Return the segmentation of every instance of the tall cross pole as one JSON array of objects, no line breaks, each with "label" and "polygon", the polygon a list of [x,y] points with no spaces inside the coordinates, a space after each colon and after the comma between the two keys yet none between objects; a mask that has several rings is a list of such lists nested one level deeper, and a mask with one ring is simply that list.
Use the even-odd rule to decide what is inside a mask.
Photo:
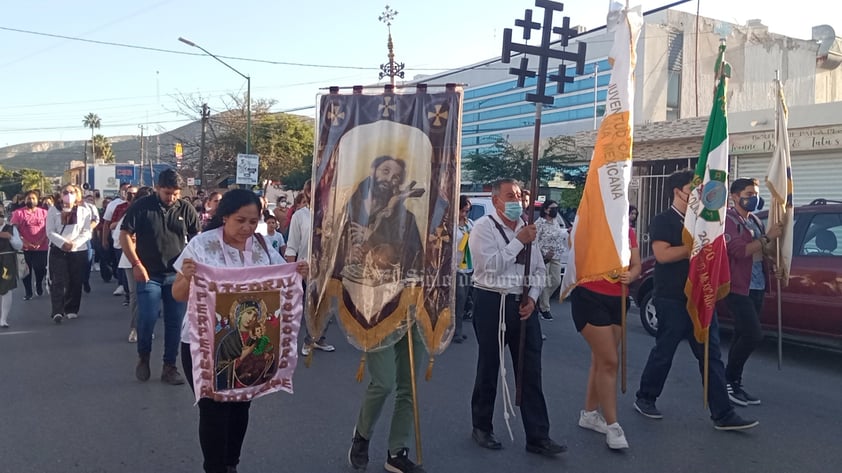
[{"label": "tall cross pole", "polygon": [[379,79],[389,76],[390,80],[390,85],[395,86],[395,77],[404,78],[404,63],[396,63],[395,60],[393,42],[391,34],[391,25],[395,18],[398,12],[386,5],[384,10],[378,18],[378,20],[386,24],[388,32],[388,40],[387,44],[388,52],[388,63],[380,65],[381,71],[379,74]]},{"label": "tall cross pole", "polygon": [[[501,61],[505,63],[510,63],[513,52],[522,54],[519,67],[509,69],[510,74],[517,76],[517,87],[521,88],[525,87],[527,78],[535,78],[535,91],[526,93],[525,101],[535,103],[534,135],[530,184],[530,199],[537,199],[538,183],[537,175],[540,144],[540,134],[543,105],[554,105],[554,96],[546,94],[547,79],[557,83],[556,94],[564,93],[564,83],[572,83],[574,78],[567,75],[566,61],[575,63],[576,74],[580,75],[584,74],[586,51],[586,43],[578,42],[578,51],[574,53],[565,51],[570,39],[577,35],[577,30],[570,28],[570,18],[565,16],[561,27],[553,27],[553,13],[563,11],[563,4],[549,0],[535,0],[536,7],[544,9],[543,24],[533,21],[531,9],[525,9],[524,18],[515,21],[515,26],[523,29],[523,41],[530,41],[533,31],[541,31],[541,41],[537,46],[512,42],[512,28],[505,28]],[[526,325],[526,320],[521,318],[515,405],[521,405]],[[532,244],[526,246],[526,256],[522,304],[526,304],[529,290],[529,281]],[[560,60],[557,73],[548,74],[549,63],[550,59]],[[538,71],[529,70],[529,56],[535,56],[538,60]],[[552,38],[553,33],[561,36],[560,49],[553,49]],[[534,213],[530,207],[526,214],[530,225],[534,223]]]},{"label": "tall cross pole", "polygon": [[[420,426],[420,416],[418,404],[413,333],[413,327],[414,323],[408,310],[406,316],[406,322],[408,329],[406,334],[410,373],[416,448],[417,455],[416,459],[419,466],[423,463],[423,459]],[[391,34],[391,25],[398,12],[386,5],[384,11],[377,19],[386,25],[388,30],[388,41],[387,45],[389,62],[380,65],[381,71],[378,78],[382,80],[385,77],[389,77],[392,88],[395,86],[395,77],[404,78],[404,63],[396,63],[395,61],[393,40]]]}]

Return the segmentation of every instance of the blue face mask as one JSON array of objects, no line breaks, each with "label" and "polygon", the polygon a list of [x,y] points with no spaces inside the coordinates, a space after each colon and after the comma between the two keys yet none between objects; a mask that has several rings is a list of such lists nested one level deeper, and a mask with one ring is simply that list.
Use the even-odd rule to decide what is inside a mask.
[{"label": "blue face mask", "polygon": [[745,210],[749,212],[754,212],[758,207],[759,200],[758,196],[754,196],[746,198],[741,198],[739,203],[741,207]]},{"label": "blue face mask", "polygon": [[520,202],[505,202],[505,206],[504,213],[507,219],[511,221],[515,221],[522,215],[523,211],[522,206]]}]

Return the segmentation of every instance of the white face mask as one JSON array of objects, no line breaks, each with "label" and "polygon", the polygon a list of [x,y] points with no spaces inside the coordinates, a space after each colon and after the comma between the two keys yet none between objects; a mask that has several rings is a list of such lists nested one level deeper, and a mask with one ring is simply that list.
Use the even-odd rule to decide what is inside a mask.
[{"label": "white face mask", "polygon": [[75,193],[70,193],[72,194],[65,194],[62,196],[63,200],[63,202],[70,206],[74,205],[76,201],[76,197]]}]

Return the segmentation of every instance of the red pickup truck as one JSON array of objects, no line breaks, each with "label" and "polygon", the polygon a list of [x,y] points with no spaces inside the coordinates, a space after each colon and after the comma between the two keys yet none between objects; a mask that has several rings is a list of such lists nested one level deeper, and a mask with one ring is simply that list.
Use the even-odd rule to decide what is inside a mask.
[{"label": "red pickup truck", "polygon": [[[784,337],[792,341],[842,349],[842,202],[819,199],[795,209],[793,256],[788,284],[782,287],[782,325]],[[640,309],[640,318],[645,329],[654,336],[657,330],[657,315],[652,299],[653,286],[654,256],[643,260],[641,277],[630,286],[630,293]],[[773,282],[768,285],[760,323],[770,333],[777,333],[777,284]],[[724,303],[718,304],[718,317],[725,327],[730,325],[731,318]],[[764,222],[767,216],[766,211],[757,213]]]}]

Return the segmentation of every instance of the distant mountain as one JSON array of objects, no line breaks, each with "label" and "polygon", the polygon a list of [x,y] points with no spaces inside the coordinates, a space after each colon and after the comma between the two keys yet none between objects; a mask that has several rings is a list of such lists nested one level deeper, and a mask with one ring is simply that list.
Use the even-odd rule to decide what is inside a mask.
[{"label": "distant mountain", "polygon": [[[68,168],[71,161],[84,161],[86,147],[89,147],[89,140],[77,140],[75,141],[51,141],[24,143],[0,148],[0,166],[7,169],[15,169],[28,168],[42,171],[47,176],[61,176]],[[159,134],[144,137],[145,147],[144,160],[149,159],[156,160],[160,157],[161,162],[174,162],[174,147],[177,142],[197,142],[201,134],[201,124],[199,120],[179,128]],[[140,162],[141,143],[139,136],[109,136],[117,163]]]}]

